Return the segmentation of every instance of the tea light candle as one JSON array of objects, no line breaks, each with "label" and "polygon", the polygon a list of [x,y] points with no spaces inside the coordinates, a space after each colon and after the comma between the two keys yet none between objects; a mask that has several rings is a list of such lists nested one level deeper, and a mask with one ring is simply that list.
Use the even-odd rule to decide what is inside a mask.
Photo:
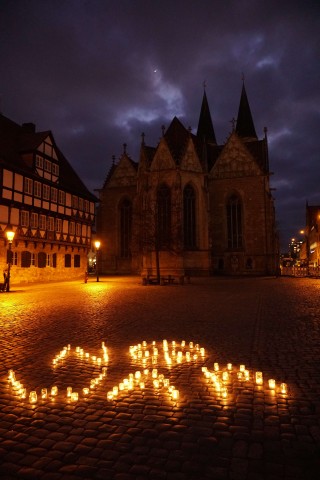
[{"label": "tea light candle", "polygon": [[47,390],[46,388],[42,388],[41,391],[41,397],[42,399],[46,399],[47,397]]},{"label": "tea light candle", "polygon": [[227,398],[228,391],[226,387],[222,387],[220,393],[222,398]]},{"label": "tea light candle", "polygon": [[179,398],[179,390],[174,389],[172,392],[172,399],[174,400],[178,400]]},{"label": "tea light candle", "polygon": [[107,392],[107,398],[108,400],[112,400],[113,399],[113,395],[112,391],[108,391],[110,392]]},{"label": "tea light candle", "polygon": [[202,346],[202,348],[200,348],[200,354],[201,356],[205,356],[205,350]]},{"label": "tea light candle", "polygon": [[51,389],[51,396],[56,396],[58,393],[58,388],[57,386],[53,386]]},{"label": "tea light candle", "polygon": [[70,386],[68,387],[67,388],[67,398],[71,398],[72,394],[72,387]]},{"label": "tea light candle", "polygon": [[280,386],[280,390],[281,394],[287,394],[287,384],[285,383],[281,383]]},{"label": "tea light candle", "polygon": [[215,371],[219,371],[219,363],[215,362],[214,365],[214,369]]},{"label": "tea light candle", "polygon": [[74,401],[78,401],[78,392],[72,392],[71,395],[71,401],[76,402]]},{"label": "tea light candle", "polygon": [[158,374],[158,370],[154,368],[153,370],[152,368],[152,378],[157,378]]},{"label": "tea light candle", "polygon": [[232,363],[228,363],[227,365],[227,369],[230,371],[232,371],[233,366]]},{"label": "tea light candle", "polygon": [[137,380],[141,378],[141,372],[140,371],[136,371],[135,374],[135,379],[137,379]]},{"label": "tea light candle", "polygon": [[139,385],[139,386],[142,391],[145,387],[145,382],[140,382]]},{"label": "tea light candle", "polygon": [[269,389],[273,389],[271,390],[275,389],[276,385],[276,383],[275,379],[269,379],[268,383],[269,387]]},{"label": "tea light candle", "polygon": [[82,388],[84,389],[82,390],[84,395],[88,395],[90,390],[88,389],[90,388],[84,387],[86,388]]},{"label": "tea light candle", "polygon": [[224,371],[222,374],[222,380],[224,381],[228,381],[229,379],[229,375],[228,371]]},{"label": "tea light candle", "polygon": [[181,347],[185,347],[186,342],[184,341],[186,340],[182,340],[181,343]]},{"label": "tea light candle", "polygon": [[263,373],[261,371],[257,371],[255,374],[255,378],[257,386],[258,385],[262,385],[263,383]]},{"label": "tea light candle", "polygon": [[25,399],[27,395],[27,390],[26,388],[22,388],[20,391],[20,397],[21,399]]},{"label": "tea light candle", "polygon": [[30,403],[36,403],[37,401],[37,395],[36,391],[31,391],[29,395],[29,399]]},{"label": "tea light candle", "polygon": [[241,364],[239,368],[240,373],[241,372],[244,372],[245,370],[245,365],[243,364]]}]

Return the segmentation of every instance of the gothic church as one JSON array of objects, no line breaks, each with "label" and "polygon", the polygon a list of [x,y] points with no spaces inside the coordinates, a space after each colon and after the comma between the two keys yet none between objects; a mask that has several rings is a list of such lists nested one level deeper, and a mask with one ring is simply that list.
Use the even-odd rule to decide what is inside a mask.
[{"label": "gothic church", "polygon": [[130,274],[152,275],[160,279],[160,275],[187,276],[214,275],[273,275],[277,272],[278,252],[278,242],[275,221],[274,201],[270,189],[267,135],[258,140],[245,88],[243,83],[237,119],[229,136],[223,145],[217,143],[207,98],[204,90],[196,136],[188,129],[175,116],[167,130],[163,129],[162,137],[156,147],[146,146],[143,134],[139,161],[135,162],[128,155],[125,149],[118,162],[113,164],[99,193],[100,201],[97,214],[97,235],[101,241],[100,272],[107,274]]}]

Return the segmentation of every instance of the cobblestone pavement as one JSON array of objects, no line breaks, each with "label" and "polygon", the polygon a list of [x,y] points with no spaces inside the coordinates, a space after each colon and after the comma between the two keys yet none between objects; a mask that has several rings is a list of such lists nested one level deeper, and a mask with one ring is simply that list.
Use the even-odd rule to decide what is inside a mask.
[{"label": "cobblestone pavement", "polygon": [[[320,479],[320,280],[301,278],[211,278],[193,279],[188,285],[143,286],[138,277],[106,278],[98,282],[91,278],[87,284],[73,282],[12,288],[12,292],[0,294],[0,479],[58,480],[95,479],[134,480],[152,479],[179,480],[232,479],[237,480]],[[25,399],[21,398],[18,390],[8,378],[8,370],[13,370],[16,378],[27,390]],[[126,384],[113,400],[106,396],[119,383]],[[80,395],[77,401],[66,397],[68,385]],[[255,384],[255,371],[263,371],[263,385]],[[37,403],[30,403],[29,391],[37,391]],[[280,382],[287,384],[288,394],[279,393]],[[171,384],[180,392],[178,400],[170,390]],[[276,390],[270,389],[267,381],[276,379]],[[48,388],[48,398],[41,398],[42,388]],[[248,371],[239,379],[240,364]],[[58,394],[52,397],[50,388],[58,386]],[[207,378],[202,366],[215,374]],[[151,377],[153,369],[158,371],[158,378]],[[222,383],[223,372],[230,374]],[[83,392],[84,386],[89,388],[89,394]],[[226,368],[232,362],[232,371]],[[200,348],[205,348],[204,357]]]}]

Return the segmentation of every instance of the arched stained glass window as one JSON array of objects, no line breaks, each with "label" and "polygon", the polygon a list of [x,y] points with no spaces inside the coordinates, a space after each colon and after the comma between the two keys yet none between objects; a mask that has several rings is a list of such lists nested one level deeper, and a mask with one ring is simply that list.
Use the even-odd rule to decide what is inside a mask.
[{"label": "arched stained glass window", "polygon": [[130,256],[131,235],[132,225],[132,202],[128,199],[124,199],[120,205],[120,258],[129,258]]},{"label": "arched stained glass window", "polygon": [[158,247],[164,249],[169,248],[171,241],[171,193],[170,189],[167,185],[163,184],[159,186],[157,193],[157,233]]},{"label": "arched stained glass window", "polygon": [[184,247],[188,249],[196,249],[196,195],[194,190],[191,185],[187,185],[184,189],[183,196],[184,232]]},{"label": "arched stained glass window", "polygon": [[232,195],[229,199],[227,203],[227,227],[228,249],[237,249],[242,248],[243,244],[242,223],[242,207],[240,198],[236,195]]}]

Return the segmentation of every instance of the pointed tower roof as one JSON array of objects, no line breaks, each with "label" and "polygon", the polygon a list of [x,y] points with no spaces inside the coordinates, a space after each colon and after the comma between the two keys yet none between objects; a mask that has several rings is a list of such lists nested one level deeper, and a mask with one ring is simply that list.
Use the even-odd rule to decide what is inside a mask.
[{"label": "pointed tower roof", "polygon": [[216,139],[214,130],[211,116],[208,102],[205,90],[204,92],[199,119],[197,133],[197,137],[201,140],[212,143],[216,144]]},{"label": "pointed tower roof", "polygon": [[236,132],[240,137],[248,139],[257,139],[257,137],[254,125],[250,108],[245,88],[243,81],[240,103],[238,112],[236,128]]}]

